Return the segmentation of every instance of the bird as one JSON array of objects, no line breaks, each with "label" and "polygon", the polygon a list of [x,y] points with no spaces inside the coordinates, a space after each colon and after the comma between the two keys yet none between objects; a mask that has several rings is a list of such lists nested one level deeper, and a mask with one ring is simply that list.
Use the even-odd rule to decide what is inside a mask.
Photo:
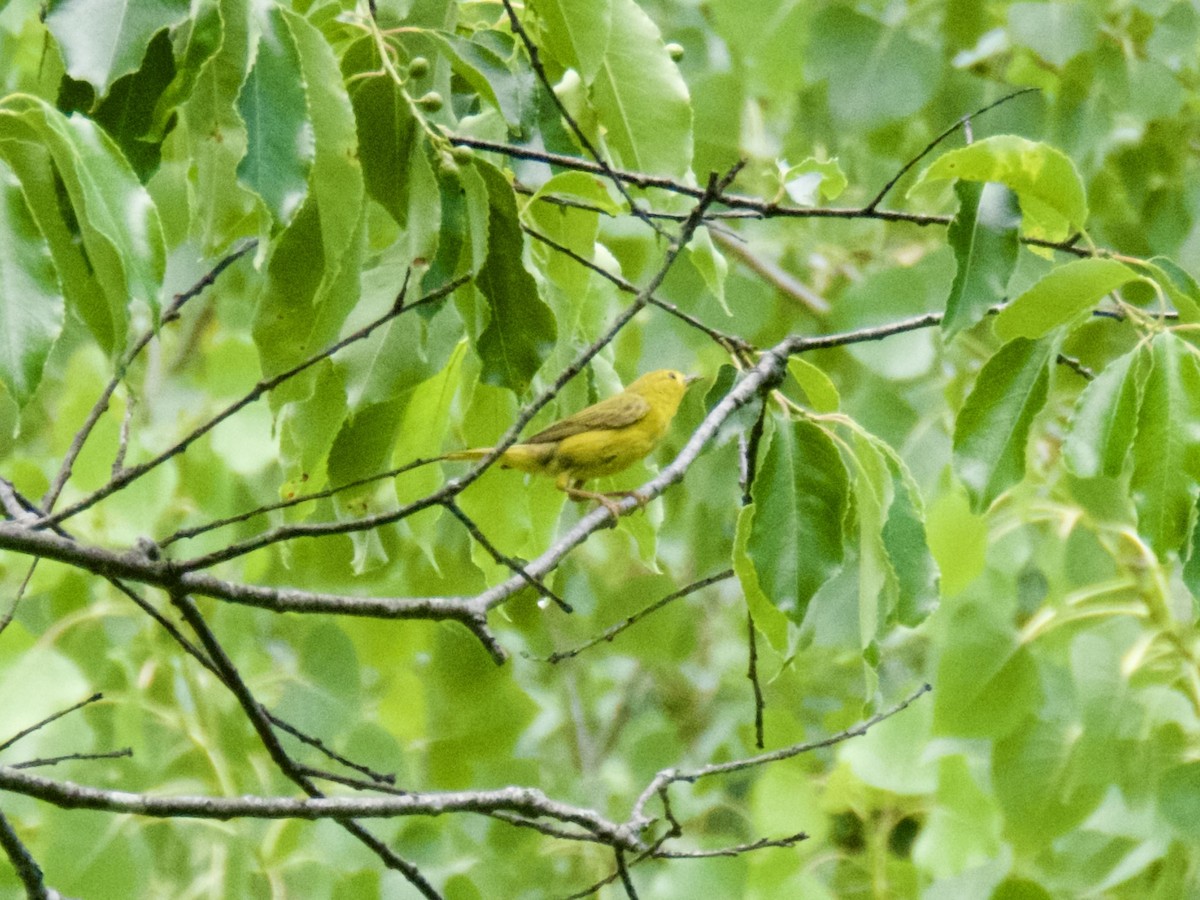
[{"label": "bird", "polygon": [[[621,392],[598,402],[558,421],[530,437],[505,449],[497,460],[500,467],[555,477],[557,488],[576,500],[593,500],[603,505],[617,518],[622,514],[611,498],[634,495],[629,491],[607,493],[585,490],[582,485],[588,480],[618,473],[649,454],[665,436],[689,385],[699,376],[686,376],[677,370],[663,369],[643,374]],[[451,452],[441,458],[447,460],[475,460],[492,453],[494,448],[486,447]]]}]

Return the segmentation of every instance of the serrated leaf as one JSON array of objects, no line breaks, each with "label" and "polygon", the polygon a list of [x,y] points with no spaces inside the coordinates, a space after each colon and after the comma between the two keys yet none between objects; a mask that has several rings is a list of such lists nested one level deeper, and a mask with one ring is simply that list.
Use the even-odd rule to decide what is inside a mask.
[{"label": "serrated leaf", "polygon": [[39,384],[46,359],[63,326],[65,304],[59,286],[51,253],[29,209],[20,185],[14,172],[0,158],[0,380],[20,406],[25,404]]},{"label": "serrated leaf", "polygon": [[801,163],[784,168],[784,164],[780,165],[780,181],[783,190],[794,204],[805,206],[813,206],[836,199],[846,188],[848,181],[836,160],[821,160],[810,157]]},{"label": "serrated leaf", "polygon": [[[391,456],[394,465],[402,466],[418,458],[438,456],[444,444],[450,421],[449,407],[461,381],[461,370],[467,343],[463,341],[456,346],[445,367],[437,374],[418,385],[409,396],[403,411],[403,417]],[[399,477],[396,484],[396,498],[403,504],[429,493],[441,484],[442,479],[437,467],[429,466],[416,469]]]},{"label": "serrated leaf", "polygon": [[1002,347],[983,367],[957,418],[953,444],[953,462],[958,475],[970,493],[973,509],[986,508],[1000,493],[1020,481],[1024,474],[1026,446],[1032,421],[1045,403],[1053,351],[1051,343],[1017,338]]},{"label": "serrated leaf", "polygon": [[1040,338],[1056,327],[1070,321],[1092,307],[1107,294],[1126,283],[1140,277],[1133,269],[1115,260],[1099,258],[1090,258],[1071,261],[1052,270],[1000,312],[994,325],[997,336],[1006,341],[1019,337],[1033,339]]},{"label": "serrated leaf", "polygon": [[524,392],[538,369],[553,349],[557,330],[553,313],[537,293],[537,284],[522,264],[523,242],[512,188],[502,174],[489,163],[477,159],[474,166],[486,185],[489,211],[488,220],[487,255],[474,283],[488,303],[490,321],[477,340],[478,355],[483,364],[481,379],[486,383],[505,387],[519,394]]},{"label": "serrated leaf", "polygon": [[819,413],[827,413],[836,412],[840,406],[840,395],[830,378],[821,369],[798,357],[792,357],[788,362],[788,372],[797,382],[805,394],[812,409]]},{"label": "serrated leaf", "polygon": [[408,205],[408,179],[400,175],[408,172],[410,159],[419,144],[416,123],[402,89],[387,77],[364,77],[352,83],[350,96],[356,120],[359,151],[367,193],[382,205],[402,227],[407,225]]},{"label": "serrated leaf", "polygon": [[45,22],[61,49],[68,74],[73,78],[93,85],[98,96],[103,97],[116,79],[137,69],[153,35],[187,18],[191,3],[186,0],[58,0],[51,4]]},{"label": "serrated leaf", "polygon": [[90,120],[75,116],[68,119],[45,102],[28,95],[14,95],[0,102],[0,155],[7,155],[3,138],[38,143],[46,149],[64,183],[91,269],[106,295],[113,330],[95,334],[99,342],[115,352],[123,346],[130,301],[143,302],[157,315],[160,289],[165,266],[163,234],[154,203],[110,138]]},{"label": "serrated leaf", "polygon": [[1179,321],[1188,324],[1200,324],[1200,286],[1192,276],[1171,260],[1164,257],[1154,257],[1137,267],[1144,268],[1167,295],[1179,316]]},{"label": "serrated leaf", "polygon": [[171,41],[167,31],[162,30],[152,39],[139,68],[115,81],[106,97],[97,105],[96,94],[91,85],[85,82],[65,79],[59,93],[57,106],[65,113],[78,111],[99,123],[117,143],[141,180],[148,180],[159,166],[161,158],[161,144],[169,123],[160,121],[162,98],[175,80],[176,70]]},{"label": "serrated leaf", "polygon": [[565,69],[573,68],[579,72],[585,84],[590,84],[600,68],[607,48],[612,22],[611,0],[538,0],[532,5],[541,20],[542,45]]},{"label": "serrated leaf", "polygon": [[282,9],[271,6],[261,20],[262,33],[259,40],[255,60],[238,96],[237,109],[246,127],[247,149],[237,168],[239,178],[261,196],[276,220],[285,224],[291,221],[308,193],[308,176],[315,153],[315,141],[303,84],[296,74],[300,71],[299,53]]},{"label": "serrated leaf", "polygon": [[1188,533],[1188,522],[1200,479],[1200,436],[1196,432],[1196,423],[1200,421],[1200,366],[1186,344],[1170,332],[1155,337],[1151,345],[1152,364],[1146,378],[1133,446],[1133,472],[1130,485],[1138,515],[1138,529],[1161,557],[1179,551]]},{"label": "serrated leaf", "polygon": [[475,90],[484,101],[500,111],[508,125],[513,128],[520,127],[528,116],[528,112],[524,110],[523,92],[519,76],[514,74],[503,58],[494,51],[480,43],[452,33],[431,31],[424,34],[427,38],[443,50],[454,72]]},{"label": "serrated leaf", "polygon": [[314,153],[312,167],[312,188],[321,216],[321,237],[327,263],[327,277],[335,277],[353,244],[357,233],[365,192],[362,164],[360,160],[354,111],[331,47],[324,35],[303,17],[286,10],[284,15],[294,41],[302,74],[314,141]]},{"label": "serrated leaf", "polygon": [[210,253],[220,252],[235,238],[254,232],[258,226],[256,210],[265,210],[256,195],[238,180],[237,169],[246,149],[246,128],[236,109],[237,98],[252,60],[253,30],[252,16],[245,5],[224,2],[211,27],[210,43],[218,47],[199,68],[191,94],[182,109],[190,161],[189,178],[195,205],[193,219],[200,231],[203,248]]},{"label": "serrated leaf", "polygon": [[998,135],[943,154],[924,171],[910,190],[910,196],[929,182],[952,179],[969,181],[998,182],[1006,185],[1018,195],[1022,213],[1023,232],[1028,236],[1054,241],[1062,240],[1085,225],[1088,213],[1083,181],[1071,160],[1060,151],[1048,145],[1013,135]]},{"label": "serrated leaf", "polygon": [[992,306],[1005,299],[1007,285],[1017,261],[1020,246],[1019,239],[1020,212],[1015,194],[1002,184],[961,181],[954,186],[961,205],[948,230],[948,242],[954,251],[957,269],[947,302],[941,329],[945,340],[951,340],[958,332],[979,322]]},{"label": "serrated leaf", "polygon": [[592,102],[605,132],[605,140],[624,166],[648,173],[678,176],[686,174],[691,164],[693,144],[691,103],[686,84],[663,44],[658,27],[633,0],[612,0],[612,27],[603,63],[592,85]]},{"label": "serrated leaf", "polygon": [[765,636],[774,650],[782,655],[787,645],[787,617],[764,592],[760,584],[757,568],[747,549],[753,526],[755,504],[749,504],[741,508],[737,520],[732,556],[732,566],[740,582],[748,609],[758,631]]},{"label": "serrated leaf", "polygon": [[1150,365],[1150,349],[1143,346],[1116,359],[1087,385],[1078,398],[1063,449],[1064,459],[1070,470],[1081,477],[1120,476],[1135,435],[1143,384]]},{"label": "serrated leaf", "polygon": [[1009,733],[1038,707],[1041,691],[1035,662],[1026,649],[1021,646],[1011,624],[996,611],[972,599],[967,599],[947,615],[944,638],[936,672],[937,690],[934,697],[934,734],[970,738],[999,738]]},{"label": "serrated leaf", "polygon": [[[615,216],[621,209],[611,199],[604,187],[593,175],[581,172],[559,173],[546,181],[522,208],[521,215],[539,234],[570,250],[583,259],[591,260],[594,255],[596,238],[599,228],[599,213],[591,209],[585,209],[549,202],[546,198],[563,196],[584,201],[590,206],[605,209]],[[531,245],[534,258],[541,262],[547,274],[569,297],[583,297],[593,274],[590,269],[561,251],[536,239]]]},{"label": "serrated leaf", "polygon": [[780,422],[769,441],[751,492],[755,510],[746,549],[757,571],[761,589],[771,602],[796,622],[802,621],[814,593],[840,569],[844,554],[843,522],[848,504],[849,479],[836,445],[822,429],[808,421]]},{"label": "serrated leaf", "polygon": [[858,534],[859,639],[869,665],[875,665],[874,649],[895,608],[898,597],[898,584],[895,572],[891,565],[883,537],[884,525],[894,498],[892,477],[882,454],[859,434],[854,439],[855,473],[853,485]]},{"label": "serrated leaf", "polygon": [[728,263],[712,242],[711,236],[706,228],[699,228],[687,246],[691,263],[703,279],[709,290],[715,297],[727,316],[733,316],[725,297],[725,282],[728,271]]}]

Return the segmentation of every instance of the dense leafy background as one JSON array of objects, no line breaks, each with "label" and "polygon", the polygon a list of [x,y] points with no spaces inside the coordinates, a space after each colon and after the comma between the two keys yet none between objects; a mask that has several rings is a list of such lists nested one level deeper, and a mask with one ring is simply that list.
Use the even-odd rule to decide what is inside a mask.
[{"label": "dense leafy background", "polygon": [[[569,617],[524,590],[490,617],[512,659],[501,668],[457,625],[287,615],[204,601],[212,625],[259,698],[280,715],[414,789],[479,789],[522,783],[621,820],[655,771],[754,754],[746,607],[754,615],[768,748],[828,736],[930,682],[935,691],[871,732],[838,747],[672,792],[687,848],[714,848],[808,831],[797,847],[633,868],[641,897],[1183,897],[1200,893],[1200,678],[1196,632],[1200,289],[1188,273],[1200,271],[1200,15],[1192,2],[886,2],[537,0],[520,11],[564,106],[614,166],[695,184],[745,158],[736,193],[801,209],[835,202],[860,214],[747,217],[698,234],[657,294],[708,325],[765,349],[788,337],[849,332],[945,311],[942,325],[796,355],[758,443],[756,479],[744,504],[738,436],[754,430],[754,409],[738,414],[664,498],[590,539],[549,581],[577,610]],[[260,241],[137,357],[75,465],[59,509],[107,483],[128,413],[130,461],[150,458],[239,396],[388,310],[412,265],[410,298],[470,274],[454,297],[410,311],[221,424],[171,461],[68,521],[81,539],[115,548],[497,436],[630,302],[613,284],[521,231],[525,225],[639,284],[658,271],[666,246],[602,177],[463,145],[491,141],[585,158],[496,3],[380,2],[375,33],[362,3],[147,2],[11,0],[0,20],[0,475],[38,499],[130,341],[242,239]],[[4,751],[4,761],[132,746],[133,759],[69,763],[45,774],[104,787],[159,793],[290,794],[230,697],[132,604],[88,572],[43,561],[0,640],[0,739],[98,690],[106,699]],[[74,811],[7,794],[0,805],[58,890],[80,897],[409,897],[413,889],[332,823],[165,821]],[[472,595],[509,577],[452,515],[435,508],[373,532],[270,546],[218,568],[232,580],[370,595]],[[611,852],[461,815],[370,826],[452,897],[562,897],[610,873]],[[657,458],[612,482],[633,487],[673,454],[733,380],[732,355],[700,330],[650,306],[536,417],[533,428],[663,364],[703,375]],[[507,555],[532,560],[582,514],[547,483],[493,470],[461,495],[460,506]],[[462,466],[446,464],[275,515],[272,522],[355,518],[424,496]],[[732,567],[737,576],[673,602],[616,638],[554,666],[535,658],[576,645],[687,583]],[[902,177],[878,208],[955,219],[924,224],[872,214],[879,190],[954,120],[1024,87],[1037,88],[981,115]],[[266,516],[169,547],[180,558],[217,550],[266,527]],[[686,214],[692,201],[669,189],[631,189],[641,205]],[[4,553],[0,610],[17,594],[29,560]],[[1046,249],[1081,232],[1076,254]],[[15,875],[0,864],[0,890],[17,892]]]}]

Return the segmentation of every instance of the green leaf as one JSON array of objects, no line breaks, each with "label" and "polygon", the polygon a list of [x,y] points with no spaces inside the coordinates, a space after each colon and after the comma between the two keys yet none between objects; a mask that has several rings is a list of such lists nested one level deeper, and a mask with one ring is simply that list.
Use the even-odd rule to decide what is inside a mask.
[{"label": "green leaf", "polygon": [[1019,240],[1020,211],[1013,192],[1001,184],[961,181],[954,184],[959,200],[959,209],[948,230],[948,242],[954,251],[957,268],[942,324],[943,339],[949,341],[960,331],[972,326],[984,318],[990,308],[1006,299],[1006,288],[1016,263],[1020,247]]},{"label": "green leaf", "polygon": [[836,199],[846,188],[848,181],[836,160],[820,160],[812,156],[800,163],[783,169],[781,164],[780,180],[782,188],[793,203],[804,206],[813,206]]},{"label": "green leaf", "polygon": [[315,152],[312,120],[309,116],[303,82],[296,76],[301,67],[296,45],[281,7],[270,7],[260,22],[263,32],[259,40],[255,61],[238,97],[237,107],[247,131],[247,150],[237,169],[239,178],[261,196],[276,220],[285,224],[291,221],[308,193],[308,176]]},{"label": "green leaf", "polygon": [[91,83],[102,98],[114,81],[126,74],[137,70],[151,39],[157,32],[181,22],[187,17],[191,4],[186,0],[57,0],[51,4],[45,22],[61,49],[68,74],[73,78]]},{"label": "green leaf", "polygon": [[939,735],[969,738],[1001,738],[1017,728],[1039,707],[1041,692],[1035,660],[1028,650],[1020,645],[1012,625],[1003,612],[971,596],[949,614],[940,643],[941,655],[937,662],[934,698],[934,732]]},{"label": "green leaf", "polygon": [[1092,307],[1107,294],[1126,283],[1141,277],[1131,268],[1115,260],[1099,258],[1089,258],[1071,261],[1052,270],[1010,304],[997,317],[994,325],[997,336],[1006,341],[1019,337],[1034,339],[1040,338],[1056,327],[1069,322]]},{"label": "green leaf", "polygon": [[160,166],[162,137],[169,124],[162,120],[159,106],[177,74],[170,39],[165,30],[159,32],[150,43],[139,69],[116,80],[107,96],[96,106],[93,87],[85,82],[65,80],[58,98],[58,107],[65,113],[77,111],[87,115],[103,127],[117,143],[126,158],[143,181],[147,180]]},{"label": "green leaf", "polygon": [[972,867],[977,860],[993,858],[1001,851],[1001,819],[992,793],[982,787],[972,774],[967,756],[959,753],[938,759],[938,785],[928,818],[913,847],[913,860],[936,876],[951,877]]},{"label": "green leaf", "polygon": [[995,743],[992,764],[995,792],[1005,816],[1005,834],[1022,854],[1036,852],[1082,822],[1098,805],[1106,789],[1103,776],[1081,758],[1080,723],[1071,719],[1047,721],[1032,716]]},{"label": "green leaf", "polygon": [[983,517],[972,512],[968,499],[962,492],[952,491],[941,495],[931,505],[926,518],[928,544],[941,576],[941,589],[946,596],[955,596],[977,578],[985,569],[989,534],[987,524]]},{"label": "green leaf", "polygon": [[1149,348],[1143,346],[1120,357],[1111,363],[1087,385],[1077,400],[1068,435],[1063,447],[1064,460],[1072,472],[1082,477],[1120,476],[1135,435],[1143,387],[1147,372],[1151,365]]},{"label": "green leaf", "polygon": [[762,592],[795,622],[802,622],[810,600],[819,588],[841,568],[844,552],[843,524],[849,500],[849,482],[845,466],[833,441],[821,428],[807,421],[779,423],[770,439],[751,492],[755,508],[746,550],[755,566]]},{"label": "green leaf", "polygon": [[265,218],[264,208],[258,198],[238,180],[238,166],[246,151],[246,127],[236,108],[241,88],[252,62],[251,13],[240,0],[229,0],[221,4],[220,34],[212,39],[219,42],[219,49],[205,61],[196,78],[192,92],[182,110],[188,147],[190,185],[195,205],[193,217],[201,234],[202,246],[210,253],[220,252],[234,239],[254,232],[258,228],[257,217]]},{"label": "green leaf", "polygon": [[788,372],[797,382],[805,394],[811,407],[818,413],[835,413],[840,407],[840,396],[832,381],[824,371],[799,357],[791,357],[788,362]]},{"label": "green leaf", "polygon": [[1188,522],[1200,479],[1200,435],[1196,434],[1195,423],[1200,420],[1200,367],[1187,344],[1169,332],[1157,335],[1151,345],[1152,364],[1146,379],[1133,447],[1133,472],[1130,486],[1138,516],[1139,531],[1161,557],[1179,551],[1188,533]]},{"label": "green leaf", "polygon": [[[1194,508],[1191,518],[1192,526],[1186,561],[1180,576],[1193,598],[1193,610],[1200,613],[1200,512]],[[1197,506],[1200,510],[1200,501]]]},{"label": "green leaf", "polygon": [[565,68],[572,68],[579,72],[586,84],[590,84],[599,71],[607,49],[612,25],[612,0],[537,0],[533,7],[537,13],[541,24],[539,44]]},{"label": "green leaf", "polygon": [[[522,208],[521,215],[536,232],[569,249],[583,259],[591,260],[595,254],[596,237],[599,230],[599,212],[550,202],[545,198],[562,197],[582,201],[616,215],[620,208],[612,201],[604,187],[593,175],[581,172],[566,172],[555,175],[546,181]],[[593,274],[590,269],[561,251],[539,240],[534,240],[531,245],[533,255],[552,280],[571,298],[583,297]]]},{"label": "green leaf", "polygon": [[706,228],[699,228],[687,246],[690,260],[695,269],[699,272],[706,285],[728,316],[732,317],[733,313],[729,307],[725,295],[725,282],[728,271],[728,263],[712,242],[711,236]]},{"label": "green leaf", "polygon": [[605,140],[625,167],[652,174],[682,176],[689,171],[693,146],[691,105],[686,84],[663,44],[658,27],[633,0],[612,0],[612,28],[603,64],[592,85],[592,101],[605,132]]},{"label": "green leaf", "polygon": [[882,453],[860,434],[856,434],[854,444],[855,459],[853,488],[858,529],[858,594],[860,647],[865,651],[873,651],[867,655],[868,662],[872,661],[877,643],[890,623],[898,600],[898,582],[882,536],[888,513],[894,499],[892,477]]},{"label": "green leaf", "polygon": [[[813,81],[827,80],[828,106],[838,123],[855,128],[875,128],[904,118],[920,110],[933,96],[938,84],[940,62],[936,49],[913,39],[907,30],[884,25],[843,5],[830,5],[822,8],[812,19],[810,39],[802,60]],[[751,39],[761,41],[768,35],[755,35]]]},{"label": "green leaf", "polygon": [[537,370],[553,349],[557,330],[553,313],[538,295],[537,285],[522,263],[523,241],[512,188],[499,170],[485,161],[477,160],[474,165],[486,184],[489,208],[487,255],[474,283],[488,303],[490,321],[477,340],[478,355],[483,364],[481,378],[485,383],[506,387],[519,395],[525,391]]},{"label": "green leaf", "polygon": [[[419,144],[415,119],[402,89],[386,76],[356,78],[350,89],[358,135],[359,153],[367,192],[374,200],[382,205],[401,226],[407,225],[408,205],[407,200],[408,180],[401,175],[409,170],[408,162]],[[363,65],[373,64],[368,59]],[[353,56],[347,53],[346,61]]]},{"label": "green leaf", "polygon": [[49,351],[63,329],[64,303],[50,251],[30,211],[20,185],[12,170],[0,159],[0,380],[18,404],[24,405],[38,386]]},{"label": "green leaf", "polygon": [[123,305],[116,309],[111,305],[82,246],[65,217],[65,211],[61,203],[52,158],[45,148],[34,143],[15,141],[0,145],[0,156],[6,157],[21,183],[22,191],[28,199],[27,206],[50,249],[62,291],[72,312],[82,320],[102,350],[109,355],[116,353],[116,315],[123,324],[125,312]]},{"label": "green leaf", "polygon": [[1067,156],[1053,147],[1013,135],[998,135],[943,154],[924,171],[910,191],[910,196],[929,182],[949,179],[1003,183],[1018,195],[1021,207],[1023,230],[1027,236],[1054,241],[1063,240],[1086,223],[1088,212],[1084,187],[1078,171]]},{"label": "green leaf", "polygon": [[1095,44],[1100,32],[1100,24],[1095,13],[1085,3],[1058,3],[1018,2],[1008,7],[1008,27],[1014,42],[1030,48],[1050,64],[1059,67],[1065,66],[1069,61]]},{"label": "green leaf", "polygon": [[755,504],[751,503],[742,507],[737,518],[732,556],[732,566],[740,582],[748,609],[758,631],[765,636],[774,650],[782,654],[787,646],[788,631],[787,626],[788,618],[763,591],[755,563],[748,550],[749,541],[754,529]]},{"label": "green leaf", "polygon": [[68,119],[43,101],[27,95],[14,95],[0,102],[0,154],[8,155],[4,147],[5,138],[36,142],[45,147],[65,185],[72,210],[76,218],[89,263],[105,293],[114,327],[111,333],[96,334],[103,346],[110,339],[118,350],[124,343],[129,302],[143,302],[157,315],[165,258],[162,230],[154,203],[110,138],[90,120],[75,116]]},{"label": "green leaf", "polygon": [[322,242],[327,265],[327,278],[335,277],[355,245],[365,193],[363,167],[359,160],[358,142],[354,112],[333,52],[325,36],[304,18],[285,9],[284,16],[294,41],[304,84],[314,143],[311,183],[320,213]]},{"label": "green leaf", "polygon": [[923,622],[937,606],[939,571],[929,547],[920,495],[911,479],[894,472],[894,498],[888,512],[882,536],[889,561],[897,579],[897,593],[894,617],[897,622],[911,628]]},{"label": "green leaf", "polygon": [[520,76],[515,75],[503,58],[493,50],[476,41],[447,32],[427,32],[425,36],[443,50],[455,74],[462,78],[486,102],[499,111],[511,128],[519,128],[529,116],[528,104],[524,96],[525,91]]},{"label": "green leaf", "polygon": [[1026,446],[1032,421],[1045,403],[1054,351],[1051,342],[1017,338],[1002,347],[983,367],[957,418],[953,444],[953,458],[956,471],[969,492],[974,510],[985,508],[1003,491],[1020,481],[1024,475]]},{"label": "green leaf", "polygon": [[1193,843],[1200,840],[1200,761],[1189,761],[1173,767],[1164,772],[1158,785],[1157,796],[1158,807],[1164,819],[1171,825],[1182,840]]},{"label": "green leaf", "polygon": [[1179,316],[1180,322],[1194,325],[1200,323],[1200,286],[1190,274],[1171,260],[1164,257],[1155,257],[1150,260],[1142,263],[1136,267],[1145,269],[1167,295]]}]

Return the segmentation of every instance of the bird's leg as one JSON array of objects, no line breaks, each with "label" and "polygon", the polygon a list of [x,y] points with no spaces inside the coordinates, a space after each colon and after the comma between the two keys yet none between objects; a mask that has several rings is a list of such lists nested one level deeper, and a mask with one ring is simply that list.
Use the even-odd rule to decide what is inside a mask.
[{"label": "bird's leg", "polygon": [[569,482],[565,479],[560,479],[557,486],[573,499],[578,500],[593,500],[606,507],[612,515],[615,522],[622,514],[620,507],[611,499],[610,495],[600,492],[590,491],[582,488],[582,481]]}]

